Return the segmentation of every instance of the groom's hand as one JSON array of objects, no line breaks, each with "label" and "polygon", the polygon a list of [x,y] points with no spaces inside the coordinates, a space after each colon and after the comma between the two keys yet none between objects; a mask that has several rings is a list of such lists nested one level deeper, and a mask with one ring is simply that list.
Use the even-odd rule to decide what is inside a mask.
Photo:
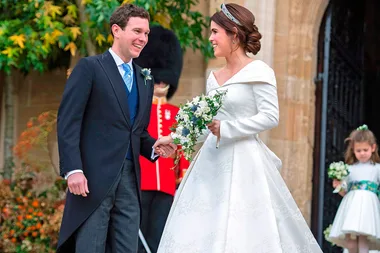
[{"label": "groom's hand", "polygon": [[153,147],[156,153],[157,154],[165,158],[170,156],[174,154],[177,149],[177,147],[173,142],[173,138],[172,140],[171,136],[165,136],[160,138],[156,141],[156,142]]},{"label": "groom's hand", "polygon": [[86,178],[83,173],[75,173],[71,175],[70,175],[67,180],[69,190],[72,194],[77,195],[82,195],[83,197],[87,197],[87,195],[89,192],[88,187],[88,183]]}]

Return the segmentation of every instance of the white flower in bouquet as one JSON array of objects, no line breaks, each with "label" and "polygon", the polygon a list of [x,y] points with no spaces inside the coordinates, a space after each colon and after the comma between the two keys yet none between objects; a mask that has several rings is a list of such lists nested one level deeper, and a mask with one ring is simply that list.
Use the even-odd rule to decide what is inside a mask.
[{"label": "white flower in bouquet", "polygon": [[[218,91],[213,95],[204,96],[206,95],[197,96],[190,101],[183,105],[180,105],[180,109],[176,116],[176,123],[172,129],[173,133],[172,136],[176,145],[181,145],[184,155],[187,160],[191,161],[194,151],[194,147],[198,138],[202,133],[203,130],[207,128],[206,125],[212,122],[213,117],[217,115],[217,113],[220,108],[222,104],[223,99],[227,91]],[[176,161],[179,159],[178,156]],[[218,142],[217,145],[218,148]]]},{"label": "white flower in bouquet", "polygon": [[345,180],[345,179],[349,174],[348,165],[341,161],[339,162],[334,162],[329,165],[328,172],[328,177],[332,179],[335,179],[341,181],[341,183],[334,189],[333,193],[338,193],[342,190],[348,189],[347,188],[347,183]]},{"label": "white flower in bouquet", "polygon": [[340,181],[345,178],[349,175],[349,172],[348,167],[344,162],[340,161],[341,162],[334,162],[329,165],[328,172],[328,177],[332,179],[336,179]]}]

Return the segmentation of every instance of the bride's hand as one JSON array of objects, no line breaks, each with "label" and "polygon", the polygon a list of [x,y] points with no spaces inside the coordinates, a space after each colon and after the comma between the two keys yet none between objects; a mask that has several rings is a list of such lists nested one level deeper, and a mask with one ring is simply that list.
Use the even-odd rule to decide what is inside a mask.
[{"label": "bride's hand", "polygon": [[220,136],[220,120],[216,120],[214,119],[211,123],[207,125],[208,128],[212,133],[213,134],[219,138]]}]

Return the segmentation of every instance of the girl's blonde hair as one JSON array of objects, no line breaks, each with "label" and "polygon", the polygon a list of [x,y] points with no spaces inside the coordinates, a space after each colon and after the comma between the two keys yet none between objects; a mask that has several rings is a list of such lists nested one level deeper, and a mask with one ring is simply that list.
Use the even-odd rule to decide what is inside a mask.
[{"label": "girl's blonde hair", "polygon": [[349,137],[344,140],[348,143],[348,145],[345,154],[345,163],[350,165],[355,163],[358,161],[354,153],[354,146],[355,142],[368,142],[368,144],[372,146],[372,145],[376,144],[376,146],[375,150],[372,154],[370,159],[372,163],[380,163],[380,158],[378,152],[378,148],[377,144],[376,139],[372,131],[371,132],[368,128],[362,129],[359,128],[353,131],[352,131]]}]

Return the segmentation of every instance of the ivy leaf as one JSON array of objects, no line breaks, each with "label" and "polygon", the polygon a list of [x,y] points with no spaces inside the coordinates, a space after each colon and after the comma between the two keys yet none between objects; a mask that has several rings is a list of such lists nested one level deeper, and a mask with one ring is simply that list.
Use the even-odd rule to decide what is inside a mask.
[{"label": "ivy leaf", "polygon": [[73,40],[76,40],[79,35],[81,35],[81,32],[79,27],[71,27],[69,28],[72,35]]},{"label": "ivy leaf", "polygon": [[101,13],[98,18],[97,21],[99,23],[101,23],[104,19],[104,15]]},{"label": "ivy leaf", "polygon": [[54,19],[56,19],[56,15],[62,15],[61,7],[60,6],[52,5],[50,6],[49,15]]},{"label": "ivy leaf", "polygon": [[43,52],[48,53],[49,53],[50,49],[50,46],[45,44],[46,45],[42,45],[41,48],[43,51]]},{"label": "ivy leaf", "polygon": [[28,52],[27,57],[30,61],[34,61],[34,62],[38,61],[38,59],[36,55],[37,54],[31,53],[33,52]]},{"label": "ivy leaf", "polygon": [[56,29],[52,32],[52,36],[54,39],[56,42],[56,39],[60,36],[64,34],[60,31]]},{"label": "ivy leaf", "polygon": [[101,34],[98,34],[95,39],[98,43],[100,47],[101,45],[102,47],[102,43],[106,41],[105,37]]},{"label": "ivy leaf", "polygon": [[21,35],[12,35],[10,38],[10,40],[12,40],[14,44],[19,46],[19,47],[23,49],[26,46],[24,45],[25,39],[25,35],[23,34],[19,34]]},{"label": "ivy leaf", "polygon": [[70,42],[70,40],[68,36],[66,35],[62,35],[64,36],[60,36],[58,40],[59,47],[62,48]]},{"label": "ivy leaf", "polygon": [[107,38],[107,42],[110,44],[114,43],[113,42],[113,37],[110,33]]},{"label": "ivy leaf", "polygon": [[78,9],[76,5],[72,4],[73,5],[69,5],[67,6],[68,16],[69,14],[72,18],[76,19],[77,17],[77,15]]},{"label": "ivy leaf", "polygon": [[76,45],[74,44],[76,43],[71,42],[63,49],[66,51],[70,50],[70,52],[72,56],[75,56],[77,49]]},{"label": "ivy leaf", "polygon": [[156,14],[153,19],[155,21],[165,28],[170,29],[170,25],[171,21],[170,15],[161,13],[160,12]]},{"label": "ivy leaf", "polygon": [[34,65],[34,69],[40,72],[43,72],[44,68],[44,65],[42,63],[38,62]]},{"label": "ivy leaf", "polygon": [[82,0],[82,3],[80,4],[85,5],[93,3],[92,2],[92,0]]},{"label": "ivy leaf", "polygon": [[75,23],[75,21],[73,17],[70,15],[68,14],[63,17],[63,22],[64,20],[65,24],[70,24]]},{"label": "ivy leaf", "polygon": [[45,45],[53,45],[56,41],[56,40],[51,34],[47,32],[43,37],[44,41],[45,41]]},{"label": "ivy leaf", "polygon": [[7,47],[6,49],[1,52],[3,54],[8,56],[8,58],[14,58],[12,57],[17,56],[19,55],[18,52],[17,48],[15,48]]}]

